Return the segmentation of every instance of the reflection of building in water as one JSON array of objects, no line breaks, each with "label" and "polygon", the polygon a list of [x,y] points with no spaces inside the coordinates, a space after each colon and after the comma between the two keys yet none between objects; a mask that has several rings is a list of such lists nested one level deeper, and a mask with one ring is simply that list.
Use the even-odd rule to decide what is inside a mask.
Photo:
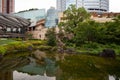
[{"label": "reflection of building in water", "polygon": [[23,73],[16,71],[14,71],[13,74],[14,75],[13,80],[56,80],[56,78],[55,77],[51,77],[38,75],[31,75],[27,73]]},{"label": "reflection of building in water", "polygon": [[13,72],[12,71],[9,71],[5,72],[0,72],[0,80],[13,80]]}]

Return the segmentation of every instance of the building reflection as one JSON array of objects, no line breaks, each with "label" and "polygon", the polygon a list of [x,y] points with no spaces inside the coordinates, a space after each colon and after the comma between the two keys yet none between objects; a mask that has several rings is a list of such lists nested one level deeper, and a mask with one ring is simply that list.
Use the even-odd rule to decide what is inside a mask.
[{"label": "building reflection", "polygon": [[11,71],[7,71],[3,72],[0,72],[0,80],[13,80],[13,72]]}]

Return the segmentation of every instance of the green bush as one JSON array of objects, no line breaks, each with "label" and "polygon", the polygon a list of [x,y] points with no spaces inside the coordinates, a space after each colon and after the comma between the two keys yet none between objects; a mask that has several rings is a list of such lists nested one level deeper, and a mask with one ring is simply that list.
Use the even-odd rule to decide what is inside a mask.
[{"label": "green bush", "polygon": [[0,54],[4,55],[7,51],[6,47],[4,46],[0,46]]},{"label": "green bush", "polygon": [[44,45],[38,47],[38,49],[42,50],[46,50],[51,51],[52,49],[52,47],[50,46],[42,46]]},{"label": "green bush", "polygon": [[28,50],[28,47],[31,46],[32,46],[32,44],[23,42],[14,42],[10,43],[6,45],[5,46],[7,50],[7,53],[17,51],[24,51]]},{"label": "green bush", "polygon": [[100,44],[94,42],[90,42],[92,43],[83,44],[83,48],[90,48],[94,49],[99,48]]},{"label": "green bush", "polygon": [[29,48],[27,47],[32,45],[29,43],[21,42],[17,42],[19,43],[11,43],[11,45],[13,45],[15,49],[24,49]]},{"label": "green bush", "polygon": [[32,43],[31,44],[36,46],[41,45],[45,45],[46,43],[46,41],[36,40],[30,40],[32,41],[28,41],[28,43]]}]

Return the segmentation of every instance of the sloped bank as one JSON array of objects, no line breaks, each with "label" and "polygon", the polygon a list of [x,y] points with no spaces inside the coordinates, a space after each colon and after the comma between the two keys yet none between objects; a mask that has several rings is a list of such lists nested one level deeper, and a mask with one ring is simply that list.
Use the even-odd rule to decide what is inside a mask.
[{"label": "sloped bank", "polygon": [[0,55],[3,55],[13,53],[21,52],[28,51],[32,51],[37,49],[45,51],[48,50],[48,51],[52,49],[52,47],[47,45],[46,46],[46,41],[36,40],[21,41],[14,41],[14,40],[10,42],[9,40],[4,40],[6,41],[0,41],[1,42],[0,49]]},{"label": "sloped bank", "polygon": [[28,51],[30,46],[32,47],[33,45],[30,43],[25,42],[21,42],[15,41],[16,42],[7,43],[9,44],[0,45],[0,54],[4,55],[8,53],[22,51]]}]

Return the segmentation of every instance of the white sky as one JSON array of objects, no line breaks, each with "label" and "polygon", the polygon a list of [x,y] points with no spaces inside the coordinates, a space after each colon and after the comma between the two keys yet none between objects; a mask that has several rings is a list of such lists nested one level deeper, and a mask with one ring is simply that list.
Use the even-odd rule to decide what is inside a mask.
[{"label": "white sky", "polygon": [[[43,8],[47,9],[51,7],[52,5],[52,7],[56,7],[56,0],[15,0],[15,12],[22,11],[23,10],[27,10],[32,8],[36,8],[40,9]],[[110,2],[110,12],[120,12],[120,0],[109,0]]]}]

